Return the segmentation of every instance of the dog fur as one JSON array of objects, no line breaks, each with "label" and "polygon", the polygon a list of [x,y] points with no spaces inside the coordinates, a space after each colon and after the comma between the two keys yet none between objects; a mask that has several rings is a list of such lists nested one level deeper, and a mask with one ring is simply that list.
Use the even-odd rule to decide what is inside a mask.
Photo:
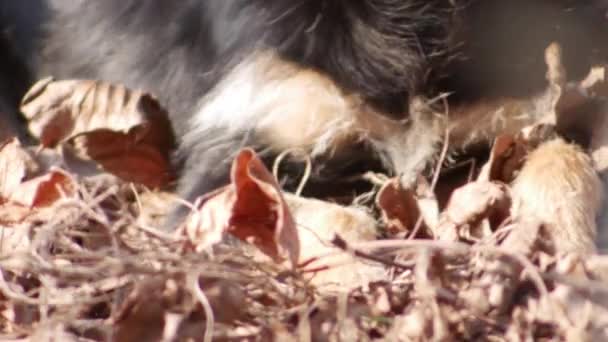
[{"label": "dog fur", "polygon": [[[447,92],[450,107],[491,97],[516,97],[540,91],[546,86],[543,50],[554,40],[563,46],[565,66],[573,78],[582,77],[591,64],[606,57],[603,45],[608,37],[604,1],[536,0],[189,0],[180,1],[148,0],[110,0],[98,1],[32,0],[0,4],[1,44],[10,45],[11,60],[21,61],[20,70],[5,77],[27,85],[41,77],[100,79],[155,93],[168,109],[180,143],[175,162],[182,169],[177,192],[188,201],[227,182],[230,159],[241,146],[252,146],[266,156],[291,148],[306,150],[315,158],[315,165],[346,165],[349,161],[368,158],[359,147],[362,143],[394,173],[402,174],[405,183],[426,167],[436,152],[449,121],[423,101]],[[23,86],[11,88],[4,96],[17,99],[25,90]],[[176,221],[187,211],[178,208],[171,220]],[[459,130],[474,135],[474,126]],[[458,116],[448,120],[458,123]]]}]

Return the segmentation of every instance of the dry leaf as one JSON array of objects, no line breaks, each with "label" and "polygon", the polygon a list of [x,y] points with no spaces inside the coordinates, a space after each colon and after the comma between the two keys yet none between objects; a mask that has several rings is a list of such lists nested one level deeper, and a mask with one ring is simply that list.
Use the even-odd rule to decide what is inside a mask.
[{"label": "dry leaf", "polygon": [[450,199],[446,208],[442,214],[441,220],[435,233],[438,238],[448,240],[456,240],[460,238],[475,238],[479,239],[488,236],[492,232],[482,228],[479,231],[482,221],[488,219],[490,227],[489,228],[498,226],[508,215],[511,201],[507,187],[504,184],[479,181],[470,183],[454,191]]},{"label": "dry leaf", "polygon": [[197,201],[197,210],[187,220],[185,225],[179,230],[178,234],[185,234],[197,248],[207,248],[211,245],[220,241],[225,232],[254,245],[277,262],[288,258],[294,267],[299,259],[300,247],[297,231],[291,214],[284,200],[278,185],[274,178],[254,152],[249,149],[244,149],[238,154],[233,163],[231,173],[231,185],[207,195]]},{"label": "dry leaf", "polygon": [[488,162],[482,168],[477,180],[484,181],[492,181],[509,182],[513,180],[517,172],[523,163],[527,150],[524,142],[513,135],[505,134],[497,137],[494,141]]},{"label": "dry leaf", "polygon": [[11,194],[9,200],[26,206],[32,208],[46,207],[51,205],[59,199],[65,196],[70,196],[74,194],[76,189],[75,182],[66,172],[57,169],[42,176],[40,176],[22,183],[16,191]]},{"label": "dry leaf", "polygon": [[380,209],[382,216],[382,220],[390,235],[402,235],[406,233],[410,233],[420,224],[423,228],[416,234],[415,238],[429,238],[430,234],[427,228],[436,226],[439,215],[439,204],[429,184],[424,177],[419,177],[416,186],[415,190],[403,188],[402,183],[397,179],[393,179],[385,183],[376,196],[376,206]]},{"label": "dry leaf", "polygon": [[195,209],[185,220],[175,233],[179,236],[185,236],[198,252],[208,249],[214,245],[223,241],[225,233],[228,231],[230,219],[235,201],[235,194],[233,189],[228,186],[215,191],[198,198],[194,204]]},{"label": "dry leaf", "polygon": [[144,93],[129,90],[122,86],[101,82],[82,80],[53,81],[51,78],[40,81],[33,86],[23,99],[21,109],[29,120],[29,126],[31,134],[40,139],[44,146],[51,147],[66,143],[72,144],[82,158],[95,160],[107,170],[129,181],[138,182],[153,187],[165,185],[173,178],[168,155],[174,146],[174,136],[167,115],[154,98]]},{"label": "dry leaf", "polygon": [[399,179],[392,179],[384,184],[376,196],[376,205],[381,211],[383,221],[390,235],[395,235],[399,233],[410,232],[415,226],[420,216],[420,212],[414,190],[403,188]]},{"label": "dry leaf", "polygon": [[148,139],[158,142],[160,147],[165,149],[172,145],[172,135],[166,113],[151,96],[137,91],[132,91],[120,85],[116,85],[98,81],[78,80],[53,81],[51,77],[37,82],[24,97],[21,106],[21,110],[29,121],[29,127],[32,134],[41,140],[45,146],[52,147],[61,142],[80,134],[102,129],[110,129],[116,132],[127,133],[131,131],[141,139],[148,134],[147,130],[153,130],[156,134]]},{"label": "dry leaf", "polygon": [[199,249],[205,249],[224,240],[226,232],[256,246],[261,252],[277,261],[282,261],[286,254],[293,266],[325,255],[322,259],[313,263],[310,268],[322,270],[308,273],[312,283],[326,291],[356,287],[372,280],[385,279],[386,272],[383,265],[369,265],[355,260],[352,256],[345,254],[329,257],[325,254],[336,252],[336,248],[330,244],[336,233],[350,243],[375,240],[377,233],[375,220],[367,213],[359,209],[344,207],[318,200],[301,198],[290,194],[282,195],[275,180],[253,151],[246,149],[241,152],[234,161],[232,171],[232,184],[208,194],[198,199],[194,211],[178,231],[177,235],[186,236],[191,243]]},{"label": "dry leaf", "polygon": [[[378,233],[375,219],[367,212],[360,208],[342,206],[314,199],[298,197],[287,193],[285,197],[297,225],[298,234],[300,241],[300,258],[299,263],[306,263],[303,271],[318,291],[326,292],[349,290],[375,281],[386,280],[387,274],[385,265],[369,262],[355,257],[348,253],[335,253],[340,251],[330,243],[337,234],[349,244],[372,241],[377,239]],[[319,272],[306,272],[315,269]]]},{"label": "dry leaf", "polygon": [[270,256],[277,260],[287,257],[295,264],[299,258],[300,248],[295,223],[282,195],[279,186],[271,173],[257,156],[253,150],[245,149],[238,154],[232,167],[231,174],[232,183],[236,194],[236,198],[231,217],[229,232],[242,240],[252,243]]},{"label": "dry leaf", "polygon": [[132,135],[127,135],[106,130],[99,130],[75,137],[72,141],[76,150],[83,159],[92,159],[99,163],[105,170],[119,177],[124,180],[145,185],[152,188],[158,188],[167,184],[173,179],[170,162],[166,155],[154,146],[149,144],[143,144],[134,140]]}]

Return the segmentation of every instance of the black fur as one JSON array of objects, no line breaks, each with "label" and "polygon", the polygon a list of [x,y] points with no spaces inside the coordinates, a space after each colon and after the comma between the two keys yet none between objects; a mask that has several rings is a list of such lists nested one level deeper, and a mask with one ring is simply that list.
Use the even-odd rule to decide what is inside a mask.
[{"label": "black fur", "polygon": [[[283,59],[317,71],[329,77],[347,94],[356,94],[381,113],[392,118],[406,118],[410,96],[423,93],[432,96],[444,91],[452,92],[452,101],[472,101],[480,97],[527,95],[545,85],[543,50],[554,39],[563,44],[567,69],[580,78],[587,70],[593,58],[605,58],[606,28],[604,6],[606,1],[532,0],[191,0],[176,1],[156,0],[112,0],[90,1],[33,0],[28,1],[7,1],[0,5],[0,25],[7,36],[0,44],[12,43],[1,58],[18,56],[22,70],[4,77],[22,85],[50,73],[57,78],[90,78],[122,83],[155,93],[169,110],[178,136],[183,136],[192,131],[189,120],[205,96],[240,62],[258,51],[272,51]],[[228,132],[218,128],[208,128],[183,143],[177,159],[184,170],[178,192],[189,200],[226,182],[230,158],[239,146],[250,145],[262,148],[249,128]],[[11,100],[23,93],[24,87],[20,85],[8,91]]]},{"label": "black fur", "polygon": [[326,73],[346,90],[360,93],[383,109],[401,113],[406,103],[404,94],[420,89],[432,59],[446,54],[450,12],[447,0],[420,1],[380,0],[355,1],[333,0],[266,1],[262,0],[189,0],[181,2],[129,0],[110,0],[83,4],[58,0],[50,2],[57,7],[31,11],[31,6],[10,6],[6,11],[34,13],[49,29],[45,40],[15,38],[20,41],[29,41],[27,55],[38,74],[52,74],[58,77],[95,77],[148,89],[158,94],[172,112],[189,115],[193,104],[214,85],[237,62],[255,50],[272,49],[285,58]]}]

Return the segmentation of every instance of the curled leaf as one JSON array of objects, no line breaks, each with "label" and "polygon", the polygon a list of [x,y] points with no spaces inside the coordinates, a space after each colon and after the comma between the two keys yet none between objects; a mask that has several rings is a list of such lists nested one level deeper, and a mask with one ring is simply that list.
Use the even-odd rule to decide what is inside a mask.
[{"label": "curled leaf", "polygon": [[[491,232],[490,228],[495,227],[507,217],[511,202],[508,190],[505,185],[499,183],[485,182],[480,181],[470,183],[454,191],[442,216],[435,235],[441,239],[450,240],[456,240],[462,238],[475,238],[479,239],[488,236]],[[486,224],[482,224],[487,220]]]},{"label": "curled leaf", "polygon": [[232,164],[231,178],[232,182],[229,186],[207,195],[200,199],[196,211],[187,221],[181,230],[182,234],[189,236],[194,244],[200,248],[204,248],[219,241],[224,233],[228,233],[242,240],[254,245],[277,262],[289,259],[295,267],[300,253],[299,239],[293,218],[277,184],[272,175],[253,151],[249,149],[243,149],[237,156]]},{"label": "curled leaf", "polygon": [[490,155],[489,161],[483,166],[478,179],[482,181],[494,181],[509,182],[514,178],[516,173],[521,166],[525,157],[527,150],[524,142],[513,135],[506,134],[500,136],[495,139]]},{"label": "curled leaf", "polygon": [[376,205],[381,211],[383,220],[390,235],[394,235],[401,232],[409,232],[414,228],[420,216],[420,210],[413,190],[404,188],[399,181],[399,179],[394,179],[385,183],[379,191],[376,197]]},{"label": "curled leaf", "polygon": [[152,187],[164,185],[170,181],[172,172],[170,168],[169,154],[174,145],[174,137],[167,114],[152,96],[138,91],[129,90],[123,86],[98,81],[80,80],[53,81],[49,78],[40,81],[33,86],[23,99],[21,109],[29,121],[29,128],[32,135],[40,139],[44,146],[54,147],[60,144],[70,144],[81,158],[94,160],[107,170],[129,181],[139,182]]}]

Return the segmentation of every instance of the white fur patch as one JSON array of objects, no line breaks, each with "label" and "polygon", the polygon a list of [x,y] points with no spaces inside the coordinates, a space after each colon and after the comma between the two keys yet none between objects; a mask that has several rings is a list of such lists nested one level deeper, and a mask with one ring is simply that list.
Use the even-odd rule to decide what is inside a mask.
[{"label": "white fur patch", "polygon": [[359,139],[367,139],[386,155],[397,172],[412,175],[420,171],[433,156],[442,131],[436,118],[423,113],[419,115],[413,114],[408,122],[398,122],[374,112],[357,97],[345,94],[328,78],[316,72],[298,67],[271,54],[259,54],[237,66],[203,101],[198,112],[192,119],[193,137],[202,130],[215,127],[234,132],[253,129],[258,139],[279,151],[292,148],[303,149],[314,155],[325,153],[339,153],[339,149]]}]

